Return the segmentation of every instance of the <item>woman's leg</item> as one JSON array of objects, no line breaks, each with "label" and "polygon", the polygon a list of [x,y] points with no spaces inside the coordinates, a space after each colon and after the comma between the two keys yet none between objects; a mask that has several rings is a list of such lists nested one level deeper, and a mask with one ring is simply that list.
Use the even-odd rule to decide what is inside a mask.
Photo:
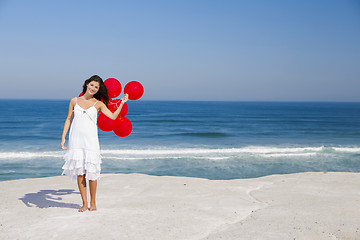
[{"label": "woman's leg", "polygon": [[86,184],[86,180],[85,175],[79,175],[77,179],[79,189],[83,203],[83,204],[82,208],[77,211],[82,212],[83,212],[87,210],[88,208],[87,197]]},{"label": "woman's leg", "polygon": [[91,198],[90,205],[90,211],[94,211],[98,210],[96,208],[95,198],[96,198],[97,180],[89,180],[90,194]]}]

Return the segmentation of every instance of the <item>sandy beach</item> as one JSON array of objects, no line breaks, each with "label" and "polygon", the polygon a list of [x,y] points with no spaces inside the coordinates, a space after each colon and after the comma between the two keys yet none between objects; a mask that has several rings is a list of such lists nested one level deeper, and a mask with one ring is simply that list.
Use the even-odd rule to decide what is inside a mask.
[{"label": "sandy beach", "polygon": [[103,174],[98,186],[97,201],[98,212],[77,213],[81,202],[76,183],[64,176],[44,178],[16,180],[0,182],[0,239],[205,239],[209,240],[220,239],[360,239],[360,175],[356,173],[301,173],[282,175],[274,175],[250,179],[224,180],[209,180],[198,178],[155,176],[136,174]]}]

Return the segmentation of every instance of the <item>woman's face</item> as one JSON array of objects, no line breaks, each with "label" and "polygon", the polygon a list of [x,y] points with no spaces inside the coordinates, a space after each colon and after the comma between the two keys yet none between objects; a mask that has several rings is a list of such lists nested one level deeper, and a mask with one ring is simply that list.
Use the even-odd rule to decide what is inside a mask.
[{"label": "woman's face", "polygon": [[94,95],[98,92],[100,86],[98,82],[96,81],[91,81],[87,86],[87,92],[88,90],[89,94]]}]

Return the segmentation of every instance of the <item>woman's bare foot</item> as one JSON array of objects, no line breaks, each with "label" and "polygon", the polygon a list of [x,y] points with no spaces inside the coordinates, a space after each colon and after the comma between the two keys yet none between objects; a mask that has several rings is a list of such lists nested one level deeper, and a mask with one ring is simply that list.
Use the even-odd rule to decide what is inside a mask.
[{"label": "woman's bare foot", "polygon": [[88,210],[88,209],[87,205],[83,205],[83,207],[82,208],[77,211],[79,212],[84,212]]},{"label": "woman's bare foot", "polygon": [[91,204],[90,209],[90,211],[96,211],[97,209],[95,204]]}]

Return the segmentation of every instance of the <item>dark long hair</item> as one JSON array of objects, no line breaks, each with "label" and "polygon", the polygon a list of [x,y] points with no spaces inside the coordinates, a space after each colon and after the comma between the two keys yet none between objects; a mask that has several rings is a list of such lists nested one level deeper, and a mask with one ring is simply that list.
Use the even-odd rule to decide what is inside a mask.
[{"label": "dark long hair", "polygon": [[85,81],[83,87],[83,96],[86,92],[87,88],[87,84],[88,84],[93,81],[95,81],[99,83],[99,87],[100,86],[98,91],[94,96],[97,100],[102,101],[107,106],[108,106],[109,98],[108,94],[107,89],[102,79],[97,75],[93,75],[93,76],[86,80]]}]

